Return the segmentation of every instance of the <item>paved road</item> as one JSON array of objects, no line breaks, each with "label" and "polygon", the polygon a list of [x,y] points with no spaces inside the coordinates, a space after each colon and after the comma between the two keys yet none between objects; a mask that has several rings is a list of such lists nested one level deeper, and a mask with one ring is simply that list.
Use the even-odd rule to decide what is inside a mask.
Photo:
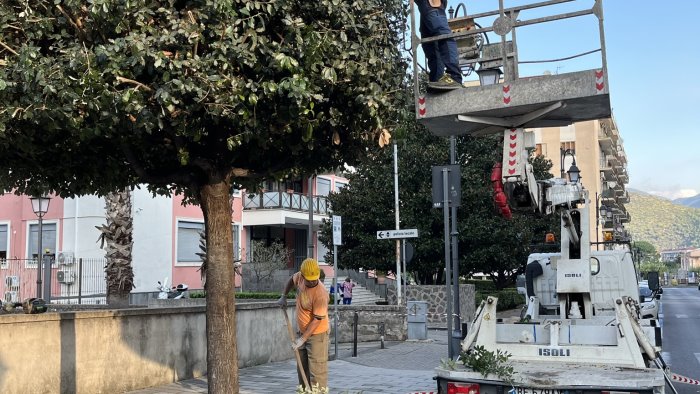
[{"label": "paved road", "polygon": [[[358,345],[358,357],[352,357],[351,344],[339,344],[339,359],[329,362],[329,380],[330,392],[334,394],[366,394],[375,393],[400,394],[436,391],[433,369],[439,365],[441,359],[447,359],[447,335],[445,330],[436,330],[430,329],[428,341],[385,342],[385,349],[380,349],[380,343],[366,343]],[[293,393],[297,383],[296,366],[294,359],[282,362],[272,363],[246,368],[240,370],[240,394]],[[130,394],[144,394],[207,393],[206,378],[183,381],[168,385],[133,392]]]},{"label": "paved road", "polygon": [[[672,372],[695,379],[700,379],[700,292],[696,286],[689,287],[665,288],[661,300],[661,309],[660,319],[662,323],[663,347],[663,355],[665,360],[670,366]],[[700,386],[677,383],[673,385],[680,394],[693,394],[700,393]]]}]

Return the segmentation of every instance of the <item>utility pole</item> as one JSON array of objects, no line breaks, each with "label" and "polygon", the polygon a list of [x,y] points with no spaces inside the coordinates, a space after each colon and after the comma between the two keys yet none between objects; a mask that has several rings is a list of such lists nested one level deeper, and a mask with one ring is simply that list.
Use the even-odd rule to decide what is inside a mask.
[{"label": "utility pole", "polygon": [[[453,347],[452,355],[458,355],[460,346],[461,336],[460,301],[459,267],[458,248],[457,209],[456,204],[451,204],[451,244],[452,248],[451,255],[451,263],[453,287],[453,299],[452,312],[454,321],[452,335],[452,340],[449,345]],[[455,136],[450,136],[450,164],[456,165],[456,140]]]},{"label": "utility pole", "polygon": [[[393,147],[394,169],[394,183],[395,205],[395,229],[400,230],[399,198],[398,171],[398,153],[396,140],[394,139]],[[401,240],[396,238],[395,248],[396,266],[395,277],[396,281],[397,305],[402,305],[401,278]]]}]

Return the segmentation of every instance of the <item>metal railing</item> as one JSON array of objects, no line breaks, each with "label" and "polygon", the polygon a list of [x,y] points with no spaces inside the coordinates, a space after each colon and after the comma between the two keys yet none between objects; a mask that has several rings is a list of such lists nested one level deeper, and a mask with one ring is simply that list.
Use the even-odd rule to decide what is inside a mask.
[{"label": "metal railing", "polygon": [[[600,66],[604,71],[605,84],[607,85],[607,61],[603,23],[603,13],[602,0],[595,0],[593,8],[563,13],[551,13],[547,16],[525,19],[519,14],[523,11],[553,6],[576,1],[574,0],[549,0],[505,8],[503,0],[498,1],[498,9],[491,11],[462,16],[458,16],[459,8],[448,20],[452,33],[422,38],[417,36],[419,19],[418,10],[410,0],[411,51],[413,64],[414,90],[415,97],[419,97],[419,75],[423,67],[418,64],[418,49],[421,44],[452,38],[456,40],[460,54],[460,67],[474,70],[478,64],[482,68],[503,68],[505,83],[521,78],[519,65],[534,63],[548,63],[564,61],[600,52]],[[531,60],[519,60],[518,42],[516,31],[521,27],[587,16],[591,15],[596,16],[598,27],[599,48],[555,59]],[[488,33],[500,38],[499,42],[489,43]],[[466,56],[460,43],[466,40],[471,44],[466,47]],[[485,23],[492,22],[490,26]]]},{"label": "metal railing", "polygon": [[[309,212],[309,199],[307,195],[301,193],[277,191],[272,192],[252,193],[243,193],[243,210],[271,209],[282,209],[294,211],[305,212]],[[329,211],[329,205],[327,197],[323,196],[314,196],[312,200],[313,204],[313,212],[317,214],[327,215]]]},{"label": "metal railing", "polygon": [[384,283],[378,283],[377,277],[369,277],[368,272],[361,272],[354,270],[339,269],[335,276],[339,278],[344,277],[349,277],[356,283],[377,295],[379,297],[386,301],[387,297],[387,286],[393,283],[393,280],[386,278]]},{"label": "metal railing", "polygon": [[[50,297],[43,297],[55,303],[68,304],[106,304],[106,282],[104,268],[107,260],[99,258],[67,258],[61,264],[51,257],[51,292]],[[27,298],[37,297],[37,259],[1,259],[0,264],[0,294],[3,302],[21,302]]]}]

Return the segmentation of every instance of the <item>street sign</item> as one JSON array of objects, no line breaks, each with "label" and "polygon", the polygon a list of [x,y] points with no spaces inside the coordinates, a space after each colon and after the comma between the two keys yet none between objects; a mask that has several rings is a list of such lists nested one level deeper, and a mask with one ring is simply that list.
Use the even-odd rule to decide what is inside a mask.
[{"label": "street sign", "polygon": [[341,228],[342,230],[341,221],[341,216],[334,215],[332,216],[333,238],[333,245],[342,245],[341,234]]},{"label": "street sign", "polygon": [[402,229],[400,230],[387,230],[377,231],[377,239],[393,239],[414,238],[418,237],[418,229]]},{"label": "street sign", "polygon": [[[405,242],[405,246],[401,248],[401,256],[402,260],[408,263],[412,260],[414,253],[414,249],[413,245],[409,242]],[[405,250],[405,257],[404,254],[404,248]]]},{"label": "street sign", "polygon": [[449,206],[457,207],[461,206],[461,174],[459,165],[449,165],[445,166],[432,166],[432,196],[433,208],[442,208],[444,199],[444,190],[443,170],[447,168],[448,174],[448,196]]}]

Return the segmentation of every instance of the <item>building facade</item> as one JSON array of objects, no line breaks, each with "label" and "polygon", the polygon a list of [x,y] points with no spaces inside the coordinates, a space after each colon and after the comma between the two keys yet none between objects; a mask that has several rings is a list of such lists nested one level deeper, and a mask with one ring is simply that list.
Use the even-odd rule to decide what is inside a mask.
[{"label": "building facade", "polygon": [[[581,172],[581,182],[590,194],[590,223],[596,223],[591,229],[591,241],[596,242],[629,240],[630,236],[624,225],[632,219],[624,206],[630,201],[626,187],[630,179],[627,172],[627,159],[622,138],[613,118],[574,123],[565,127],[543,128],[531,129],[535,134],[536,154],[542,154],[553,162],[551,172],[556,177],[565,177],[567,171],[573,163],[574,157]],[[596,245],[601,249],[609,246],[602,244]]]},{"label": "building facade", "polygon": [[[250,254],[252,241],[281,242],[292,252],[293,257],[287,264],[289,268],[297,268],[308,253],[324,263],[326,250],[318,241],[317,232],[329,212],[328,195],[347,185],[347,179],[340,175],[331,174],[285,182],[268,182],[257,192],[235,191],[232,200],[232,220],[234,259],[243,262],[243,270]],[[182,196],[153,196],[144,188],[137,188],[132,193],[133,238],[132,264],[134,271],[135,288],[133,292],[155,292],[157,283],[167,278],[170,284],[186,283],[193,289],[202,288],[199,251],[200,234],[204,228],[203,214],[198,206],[184,205]],[[41,234],[43,255],[74,259],[103,259],[105,255],[98,241],[100,233],[96,227],[105,223],[105,200],[94,196],[62,199],[53,195],[47,213],[43,216]],[[0,196],[0,272],[2,291],[9,291],[6,284],[8,275],[19,299],[34,296],[36,287],[36,260],[38,255],[39,219],[32,209],[29,197],[25,195],[4,194]],[[78,282],[55,279],[62,267],[54,263],[52,270],[52,296],[58,297],[65,293],[66,286],[78,286]],[[240,276],[236,275],[236,287],[240,286]],[[20,268],[9,271],[11,265]],[[312,231],[309,237],[309,223]]]}]

